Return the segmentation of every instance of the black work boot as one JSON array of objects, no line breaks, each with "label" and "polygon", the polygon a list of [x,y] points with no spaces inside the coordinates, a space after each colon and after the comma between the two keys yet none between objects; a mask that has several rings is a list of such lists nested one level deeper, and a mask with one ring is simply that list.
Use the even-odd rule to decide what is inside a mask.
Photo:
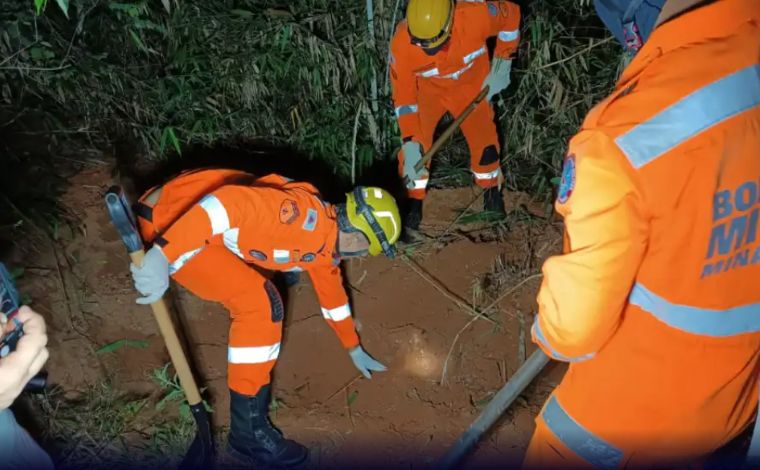
[{"label": "black work boot", "polygon": [[501,219],[506,216],[505,205],[501,189],[497,186],[495,186],[485,190],[484,195],[484,211],[490,213],[494,219]]},{"label": "black work boot", "polygon": [[419,227],[422,219],[422,215],[423,201],[418,199],[409,199],[407,202],[406,212],[404,216],[401,240],[406,243],[414,243],[419,241],[423,238],[419,231]]},{"label": "black work boot", "polygon": [[268,416],[268,411],[270,396],[270,385],[266,385],[254,396],[242,395],[230,389],[230,431],[227,449],[230,454],[237,459],[248,463],[273,467],[292,467],[304,462],[308,456],[308,450],[297,442],[283,438],[282,434],[270,423]]}]

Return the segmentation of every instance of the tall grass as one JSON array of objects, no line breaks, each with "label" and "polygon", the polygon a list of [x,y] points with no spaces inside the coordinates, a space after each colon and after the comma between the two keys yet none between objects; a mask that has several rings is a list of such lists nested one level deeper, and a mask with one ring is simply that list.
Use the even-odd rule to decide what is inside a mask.
[{"label": "tall grass", "polygon": [[[398,144],[387,82],[387,46],[395,21],[402,17],[404,2],[384,0],[374,1],[373,35],[369,35],[365,3],[342,0],[305,0],[297,3],[254,0],[154,2],[150,1],[71,0],[68,20],[58,9],[50,8],[41,16],[35,16],[29,0],[7,0],[0,16],[0,79],[3,83],[0,115],[18,122],[37,111],[40,125],[92,138],[127,139],[138,143],[149,159],[179,153],[186,144],[245,138],[259,138],[288,144],[327,163],[341,179],[349,176],[353,159],[359,177],[378,160],[391,159]],[[524,7],[523,39],[511,89],[499,115],[507,144],[504,155],[516,185],[544,192],[561,156],[565,140],[578,126],[583,113],[608,89],[617,66],[617,52],[612,44],[597,44],[606,37],[589,8],[577,0],[537,0]],[[378,102],[372,101],[373,82],[378,84]]]},{"label": "tall grass", "polygon": [[[35,186],[9,172],[0,172],[0,225],[3,235],[31,225],[54,227],[60,181],[52,169],[62,150],[95,148],[109,149],[113,143],[129,142],[134,162],[178,157],[190,145],[234,141],[263,140],[288,146],[321,162],[342,182],[371,178],[379,166],[392,165],[399,144],[387,76],[388,44],[396,22],[403,16],[404,0],[373,0],[372,35],[368,29],[367,3],[344,0],[306,0],[295,2],[264,0],[122,0],[70,0],[67,17],[51,3],[38,17],[30,0],[5,0],[0,15],[0,157],[4,168],[24,169],[23,175],[34,175]],[[509,90],[496,100],[508,185],[550,200],[569,137],[577,130],[585,113],[608,91],[621,65],[621,55],[584,0],[534,0],[523,7],[522,39]],[[433,186],[468,184],[470,180],[466,142],[459,134],[435,158]]]}]

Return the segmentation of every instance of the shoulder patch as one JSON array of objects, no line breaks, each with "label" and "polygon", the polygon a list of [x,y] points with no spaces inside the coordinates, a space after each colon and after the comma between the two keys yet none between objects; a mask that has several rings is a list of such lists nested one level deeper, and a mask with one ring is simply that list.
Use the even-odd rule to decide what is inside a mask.
[{"label": "shoulder patch", "polygon": [[308,208],[307,213],[302,226],[302,229],[308,231],[314,231],[316,227],[318,218],[318,214],[316,210],[312,208]]},{"label": "shoulder patch", "polygon": [[487,5],[488,11],[491,16],[497,16],[497,15],[499,11],[498,7],[494,4],[490,2],[488,2]]},{"label": "shoulder patch", "polygon": [[565,160],[563,165],[561,178],[558,192],[557,201],[561,204],[566,203],[571,196],[575,185],[576,171],[575,156],[571,153]]},{"label": "shoulder patch", "polygon": [[300,216],[300,211],[297,204],[295,200],[289,199],[285,199],[282,203],[280,208],[279,217],[280,222],[284,224],[291,224]]}]

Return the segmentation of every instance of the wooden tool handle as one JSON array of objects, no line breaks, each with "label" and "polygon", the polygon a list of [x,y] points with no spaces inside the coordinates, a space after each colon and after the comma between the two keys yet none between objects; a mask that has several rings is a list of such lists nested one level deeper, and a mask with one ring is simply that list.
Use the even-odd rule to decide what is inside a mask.
[{"label": "wooden tool handle", "polygon": [[489,88],[487,85],[481,91],[461,114],[457,117],[453,123],[448,126],[425,154],[421,160],[415,165],[415,169],[418,173],[426,166],[433,156],[440,148],[462,124],[462,123],[488,94]]},{"label": "wooden tool handle", "polygon": [[[167,348],[173,365],[177,373],[179,380],[189,404],[193,406],[201,403],[202,399],[188,362],[166,305],[163,298],[151,304],[151,308]],[[136,266],[141,266],[145,253],[143,249],[128,254],[132,261]]]}]

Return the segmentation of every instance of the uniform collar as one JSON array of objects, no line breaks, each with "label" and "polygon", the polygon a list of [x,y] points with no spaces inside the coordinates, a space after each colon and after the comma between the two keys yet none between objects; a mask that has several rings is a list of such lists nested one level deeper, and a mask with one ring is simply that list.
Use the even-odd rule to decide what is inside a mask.
[{"label": "uniform collar", "polygon": [[722,37],[733,32],[742,24],[760,19],[760,8],[758,8],[758,0],[717,0],[712,3],[702,6],[673,18],[658,26],[622,74],[617,87],[621,87],[638,74],[653,60],[684,45],[699,42],[711,37]]}]

